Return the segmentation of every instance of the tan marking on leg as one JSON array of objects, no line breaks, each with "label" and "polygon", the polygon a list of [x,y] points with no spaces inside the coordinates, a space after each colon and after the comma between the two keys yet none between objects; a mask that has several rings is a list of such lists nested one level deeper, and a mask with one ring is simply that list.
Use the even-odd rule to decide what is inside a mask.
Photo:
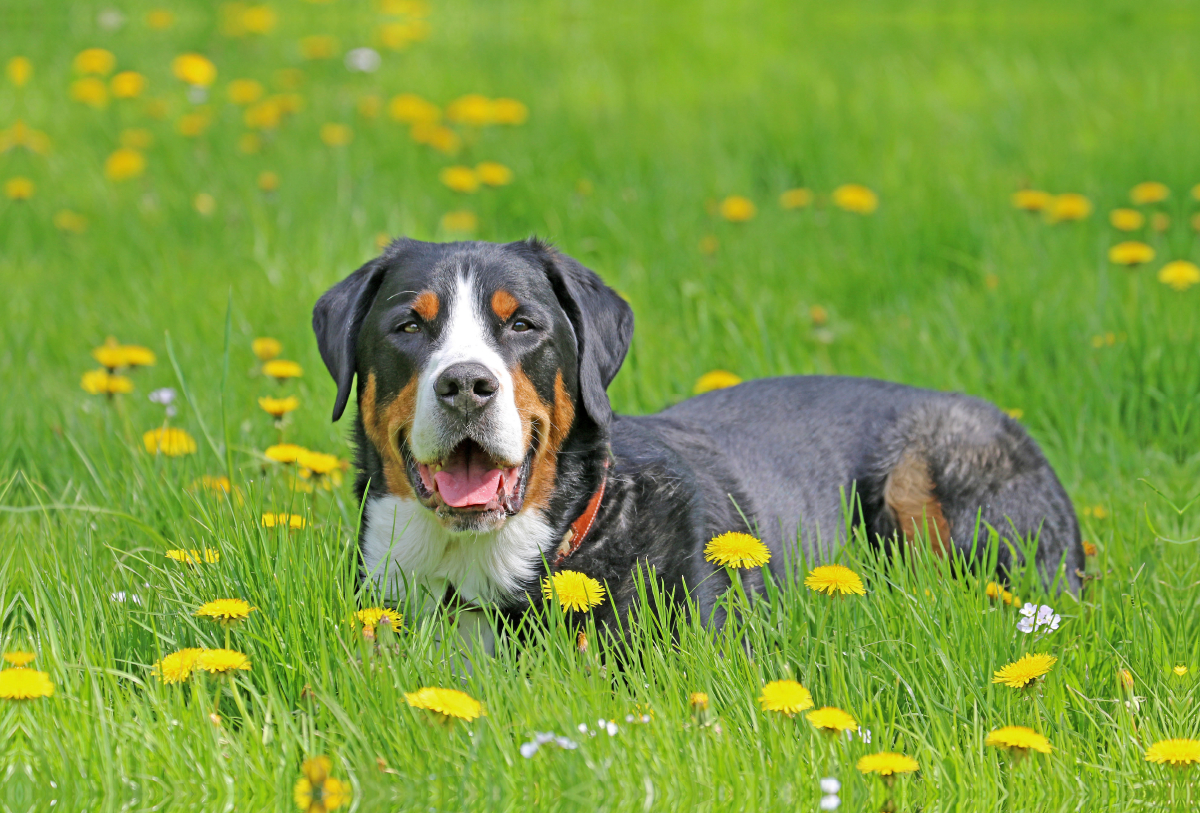
[{"label": "tan marking on leg", "polygon": [[514,395],[521,420],[527,449],[537,432],[538,448],[530,467],[529,479],[525,492],[525,506],[544,508],[548,503],[554,489],[557,471],[557,456],[574,420],[574,407],[564,385],[561,370],[556,375],[553,404],[548,404],[539,395],[531,382],[518,365],[513,371]]},{"label": "tan marking on leg", "polygon": [[388,403],[381,408],[376,402],[376,377],[371,371],[360,399],[360,410],[366,435],[382,458],[387,491],[399,498],[415,498],[398,445],[401,432],[410,428],[415,412],[415,401],[417,382],[415,377]]},{"label": "tan marking on leg", "polygon": [[413,302],[413,309],[423,319],[427,321],[431,321],[437,317],[439,311],[440,303],[437,294],[429,290],[425,290],[420,293]]},{"label": "tan marking on leg", "polygon": [[941,556],[945,555],[950,542],[950,532],[949,525],[942,512],[941,504],[934,495],[934,485],[929,475],[927,462],[915,453],[906,451],[900,461],[888,476],[884,489],[884,499],[906,541],[910,541],[918,531],[927,531],[933,552]]},{"label": "tan marking on leg", "polygon": [[492,295],[491,304],[492,309],[502,321],[506,321],[510,318],[517,308],[519,304],[515,297],[508,292],[502,289],[497,291]]}]

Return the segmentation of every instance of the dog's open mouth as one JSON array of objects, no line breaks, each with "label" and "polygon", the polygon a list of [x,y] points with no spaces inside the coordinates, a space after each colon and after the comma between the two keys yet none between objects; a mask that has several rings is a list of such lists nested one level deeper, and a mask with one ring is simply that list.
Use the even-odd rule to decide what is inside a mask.
[{"label": "dog's open mouth", "polygon": [[475,441],[467,439],[459,443],[443,460],[429,464],[418,463],[410,458],[410,476],[421,500],[436,510],[445,507],[454,511],[479,513],[495,511],[510,515],[518,513],[523,503],[525,487],[530,462],[529,458],[520,466],[502,467]]}]

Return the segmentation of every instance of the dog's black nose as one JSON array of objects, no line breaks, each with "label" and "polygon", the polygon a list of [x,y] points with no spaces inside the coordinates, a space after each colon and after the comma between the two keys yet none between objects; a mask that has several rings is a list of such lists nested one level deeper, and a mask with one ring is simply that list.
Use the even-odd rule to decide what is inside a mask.
[{"label": "dog's black nose", "polygon": [[435,383],[435,391],[439,399],[443,404],[460,412],[467,413],[481,409],[486,406],[499,389],[499,382],[489,369],[478,363],[464,362],[451,365],[439,375]]}]

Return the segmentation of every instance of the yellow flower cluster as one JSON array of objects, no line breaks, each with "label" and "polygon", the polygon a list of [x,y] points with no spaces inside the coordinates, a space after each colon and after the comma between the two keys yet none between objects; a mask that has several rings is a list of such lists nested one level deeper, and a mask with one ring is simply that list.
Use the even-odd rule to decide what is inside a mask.
[{"label": "yellow flower cluster", "polygon": [[459,719],[468,721],[476,719],[484,713],[481,703],[460,690],[431,687],[424,687],[414,692],[405,693],[406,703],[415,708],[427,710],[439,716],[443,722]]},{"label": "yellow flower cluster", "polygon": [[[854,214],[867,215],[874,213],[879,207],[879,196],[875,191],[861,184],[844,184],[835,188],[829,196],[829,201],[837,208]],[[724,198],[716,206],[716,212],[725,220],[734,223],[743,223],[754,219],[759,211],[756,204],[746,196],[735,194]],[[801,187],[786,190],[779,195],[778,202],[782,209],[791,210],[806,208],[819,200],[810,189]]]},{"label": "yellow flower cluster", "polygon": [[542,594],[545,599],[550,600],[556,596],[561,607],[565,610],[587,612],[605,601],[605,588],[599,581],[582,573],[565,570],[542,580]]},{"label": "yellow flower cluster", "polygon": [[228,649],[186,648],[167,655],[155,663],[152,672],[163,684],[174,684],[186,681],[198,670],[217,675],[227,675],[240,671],[247,671],[252,667],[249,658],[243,653]]}]

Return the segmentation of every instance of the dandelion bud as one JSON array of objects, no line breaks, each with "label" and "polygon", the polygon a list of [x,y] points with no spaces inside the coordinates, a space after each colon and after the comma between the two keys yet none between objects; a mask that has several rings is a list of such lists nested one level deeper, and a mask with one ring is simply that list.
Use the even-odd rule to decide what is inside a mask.
[{"label": "dandelion bud", "polygon": [[585,631],[581,629],[577,632],[576,644],[577,650],[581,655],[587,653],[588,649],[588,639]]}]

